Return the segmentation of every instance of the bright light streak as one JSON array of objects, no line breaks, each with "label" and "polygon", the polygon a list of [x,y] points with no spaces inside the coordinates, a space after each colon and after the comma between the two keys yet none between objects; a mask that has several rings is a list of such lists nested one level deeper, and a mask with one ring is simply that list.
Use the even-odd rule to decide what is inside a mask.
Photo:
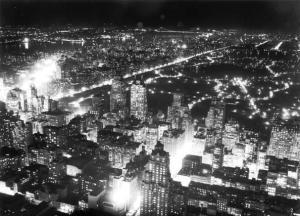
[{"label": "bright light streak", "polygon": [[279,50],[281,46],[283,43],[282,41],[278,43],[273,49],[275,50]]},{"label": "bright light streak", "polygon": [[268,40],[263,42],[259,44],[258,44],[255,46],[256,48],[267,43],[268,42],[270,41]]},{"label": "bright light streak", "polygon": [[111,193],[111,200],[117,207],[122,208],[126,206],[127,205],[130,198],[130,183],[125,181],[120,181],[118,184],[113,187],[113,191]]},{"label": "bright light streak", "polygon": [[[184,142],[180,149],[179,149],[175,155],[170,157],[170,169],[171,177],[174,178],[178,173],[182,166],[182,161],[184,157],[188,154],[192,153],[192,137],[187,134],[186,134]],[[188,131],[187,133],[189,133]]]}]

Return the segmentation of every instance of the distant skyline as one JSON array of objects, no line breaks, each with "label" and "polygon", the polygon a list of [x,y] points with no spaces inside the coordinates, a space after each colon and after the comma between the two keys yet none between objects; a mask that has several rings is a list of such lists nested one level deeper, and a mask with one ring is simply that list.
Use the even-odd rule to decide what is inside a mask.
[{"label": "distant skyline", "polygon": [[78,0],[73,1],[69,0],[59,1],[41,0],[43,1],[31,0],[15,0],[11,1],[3,0],[0,3],[0,22],[1,26],[8,25],[45,26],[70,24],[75,25],[100,26],[105,23],[110,23],[118,25],[128,25],[135,26],[138,22],[142,22],[145,27],[193,27],[195,26],[213,28],[240,28],[252,30],[265,30],[300,31],[300,1],[273,1],[269,0],[263,1],[228,1],[224,0],[218,1],[194,1],[186,0],[182,1],[162,0],[118,0],[109,1],[101,0],[90,0],[86,1]]}]

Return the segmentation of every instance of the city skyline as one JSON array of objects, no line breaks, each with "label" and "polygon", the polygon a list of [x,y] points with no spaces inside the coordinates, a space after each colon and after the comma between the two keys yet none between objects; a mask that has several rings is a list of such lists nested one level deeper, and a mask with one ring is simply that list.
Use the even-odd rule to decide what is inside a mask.
[{"label": "city skyline", "polygon": [[298,2],[268,1],[185,1],[181,2],[168,0],[144,1],[67,1],[5,0],[0,3],[0,216],[77,216],[86,215],[141,216],[295,216],[300,215],[300,44]]},{"label": "city skyline", "polygon": [[213,28],[239,28],[247,30],[256,30],[260,31],[265,30],[278,31],[276,30],[298,32],[299,30],[299,12],[300,6],[299,2],[295,0],[281,1],[264,0],[260,1],[235,0],[231,1],[224,0],[218,1],[208,1],[204,0],[196,1],[157,0],[153,1],[125,0],[101,1],[84,1],[78,0],[54,1],[48,0],[44,1],[28,0],[23,1],[19,0],[9,1],[3,0],[0,7],[1,13],[0,25],[22,25],[46,27],[55,25],[62,26],[67,24],[85,26],[100,26],[107,24],[137,26],[140,22],[146,27],[157,27],[182,28],[194,27]]}]

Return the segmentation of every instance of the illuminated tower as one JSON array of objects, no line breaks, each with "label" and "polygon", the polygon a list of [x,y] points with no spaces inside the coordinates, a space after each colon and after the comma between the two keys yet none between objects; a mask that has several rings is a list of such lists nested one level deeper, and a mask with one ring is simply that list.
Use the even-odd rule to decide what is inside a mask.
[{"label": "illuminated tower", "polygon": [[130,103],[130,115],[132,115],[139,119],[144,121],[146,117],[147,111],[147,90],[145,86],[139,81],[137,81],[131,86]]},{"label": "illuminated tower", "polygon": [[205,120],[205,124],[207,128],[211,129],[215,129],[214,130],[216,134],[215,136],[217,140],[222,138],[223,129],[224,125],[225,117],[225,103],[219,100],[213,99],[209,110],[207,116]]},{"label": "illuminated tower", "polygon": [[112,82],[110,94],[110,112],[118,113],[119,112],[125,112],[126,110],[126,88],[125,84],[121,79],[121,77],[116,77]]},{"label": "illuminated tower", "polygon": [[169,154],[163,149],[163,145],[159,142],[158,142],[155,147],[151,154],[150,159],[146,166],[146,169],[143,175],[142,182],[142,193],[141,208],[140,212],[142,216],[153,216],[151,215],[160,216],[164,216],[168,214],[169,189],[170,185],[169,159]]},{"label": "illuminated tower", "polygon": [[205,122],[206,127],[211,128],[221,129],[223,128],[224,120],[225,106],[223,102],[217,100],[213,100],[210,108],[207,115],[207,119],[206,117]]}]

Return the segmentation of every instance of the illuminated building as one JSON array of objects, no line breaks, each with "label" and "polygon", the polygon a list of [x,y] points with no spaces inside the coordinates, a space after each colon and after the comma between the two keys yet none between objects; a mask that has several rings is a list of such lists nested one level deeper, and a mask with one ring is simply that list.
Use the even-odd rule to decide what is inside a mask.
[{"label": "illuminated building", "polygon": [[189,109],[188,107],[183,105],[183,94],[180,94],[177,93],[173,94],[173,101],[172,105],[168,107],[167,122],[169,122],[171,124],[171,128],[174,129],[184,129],[185,131],[186,127],[185,126],[187,125],[190,119],[189,118]]},{"label": "illuminated building", "polygon": [[102,148],[107,151],[108,151],[109,155],[109,161],[112,167],[117,168],[121,168],[119,169],[125,168],[126,164],[132,160],[135,156],[141,149],[141,144],[124,139],[120,139],[116,142],[113,142],[108,145],[104,145]]},{"label": "illuminated building", "polygon": [[205,149],[210,148],[214,146],[216,142],[216,138],[217,140],[216,135],[217,133],[215,129],[207,129],[205,144]]},{"label": "illuminated building", "polygon": [[205,120],[205,124],[207,128],[211,128],[216,130],[216,135],[217,139],[223,138],[222,137],[222,132],[224,124],[225,116],[225,104],[221,101],[216,100],[212,100],[212,102],[206,118]]},{"label": "illuminated building", "polygon": [[186,203],[186,196],[187,188],[182,186],[180,182],[171,181],[170,187],[169,202],[169,215],[183,215],[185,211]]},{"label": "illuminated building", "polygon": [[100,120],[101,124],[102,123],[104,129],[107,126],[116,126],[118,121],[120,120],[120,117],[115,113],[107,113],[105,114],[104,114]]},{"label": "illuminated building", "polygon": [[253,162],[257,155],[257,151],[259,139],[259,134],[256,132],[249,130],[242,129],[240,132],[239,142],[244,145],[245,145],[245,155],[246,159]]},{"label": "illuminated building", "polygon": [[229,122],[225,124],[224,131],[222,137],[222,143],[226,149],[231,150],[235,144],[239,141],[239,126],[237,122],[229,121]]},{"label": "illuminated building", "polygon": [[198,128],[198,129],[194,135],[192,139],[192,145],[191,149],[193,150],[193,154],[195,155],[202,156],[205,149],[206,139],[207,134],[207,130],[204,128]]},{"label": "illuminated building", "polygon": [[230,167],[238,167],[242,168],[244,166],[245,156],[245,146],[241,144],[235,144],[232,148],[232,152],[229,154],[225,154],[223,157],[223,166]]},{"label": "illuminated building", "polygon": [[23,166],[24,156],[23,152],[20,150],[19,150],[12,148],[6,147],[4,147],[0,149],[0,172],[4,171],[4,169],[16,170],[21,167]]},{"label": "illuminated building", "polygon": [[102,192],[103,192],[106,186],[107,180],[102,179],[98,174],[97,172],[93,173],[85,173],[78,176],[78,184],[80,193],[84,194],[85,195],[91,194],[97,192],[97,193]]},{"label": "illuminated building", "polygon": [[8,146],[18,148],[24,148],[26,135],[26,128],[23,122],[18,117],[11,114],[7,113],[7,115],[1,117],[0,120],[0,147],[4,146]]},{"label": "illuminated building", "polygon": [[135,116],[136,118],[141,120],[144,121],[146,117],[147,113],[147,106],[148,108],[147,99],[147,90],[145,86],[139,81],[134,81],[136,82],[132,84],[130,88],[130,114],[131,116]]},{"label": "illuminated building", "polygon": [[134,156],[140,153],[142,149],[142,147],[141,143],[135,142],[134,142],[128,137],[116,132],[108,131],[104,130],[100,130],[98,133],[98,143],[100,143],[100,148],[105,151],[108,152],[108,159],[110,163],[111,166],[115,168],[121,168],[119,169],[125,168],[126,164],[136,157]]},{"label": "illuminated building", "polygon": [[12,196],[16,194],[17,192],[18,194],[18,183],[13,179],[0,179],[0,193],[5,194]]},{"label": "illuminated building", "polygon": [[75,115],[67,111],[56,110],[56,111],[43,112],[42,114],[49,123],[50,126],[54,126],[59,127],[65,125],[67,125],[74,116]]},{"label": "illuminated building", "polygon": [[27,91],[27,97],[28,111],[35,112],[37,107],[37,89],[32,85]]},{"label": "illuminated building", "polygon": [[197,169],[202,163],[202,157],[195,155],[187,155],[183,158],[182,163],[182,167],[187,167],[191,169]]},{"label": "illuminated building", "polygon": [[58,108],[58,101],[56,101],[52,99],[49,97],[45,99],[43,104],[43,108],[42,112],[56,111]]},{"label": "illuminated building", "polygon": [[267,193],[271,196],[278,196],[285,197],[291,199],[299,199],[299,194],[297,191],[298,186],[299,188],[298,181],[299,163],[298,161],[292,161],[285,158],[283,159],[279,159],[273,156],[269,156],[267,159],[267,164],[269,169],[268,169],[266,177],[266,187],[265,189]]},{"label": "illuminated building", "polygon": [[49,164],[48,168],[49,168],[48,182],[50,183],[57,184],[61,184],[62,182],[63,177],[67,176],[66,175],[66,166],[63,162],[55,160],[54,160]]},{"label": "illuminated building", "polygon": [[139,188],[140,188],[139,184],[139,180],[137,175],[129,175],[127,174],[123,176],[117,176],[113,178],[112,186],[113,190],[111,195],[111,199],[112,203],[116,212],[119,208],[119,212],[121,209],[127,211],[135,208],[134,204],[135,200],[140,202],[139,197],[140,199],[140,193]]},{"label": "illuminated building", "polygon": [[206,185],[201,183],[195,182],[192,181],[189,185],[188,187],[187,198],[187,204],[188,206],[192,206],[204,208],[208,208],[210,206],[216,206],[216,197],[215,197],[208,193],[208,190],[206,190],[210,187]]},{"label": "illuminated building", "polygon": [[169,124],[164,123],[160,123],[158,126],[158,139],[159,141],[162,137],[165,131],[169,129]]},{"label": "illuminated building", "polygon": [[47,120],[39,119],[35,120],[32,120],[32,134],[38,133],[43,134],[44,132],[44,128],[45,126],[49,126],[50,124]]},{"label": "illuminated building", "polygon": [[44,128],[43,126],[43,130],[45,137],[45,141],[46,141],[48,145],[57,146],[63,146],[64,141],[66,141],[66,135],[62,127],[49,126],[45,126]]},{"label": "illuminated building", "polygon": [[22,99],[24,99],[23,95],[24,97],[25,92],[18,88],[14,88],[16,89],[10,89],[12,90],[8,91],[6,101],[7,109],[10,110],[11,110],[16,113],[22,110],[22,105],[24,101],[22,103]]},{"label": "illuminated building", "polygon": [[185,136],[184,131],[180,130],[172,129],[164,131],[162,138],[161,137],[160,141],[164,146],[165,151],[169,152],[170,158],[175,157],[178,152],[179,150],[180,152],[180,147],[182,147],[182,143],[184,142]]},{"label": "illuminated building", "polygon": [[155,215],[159,216],[164,216],[168,214],[169,190],[170,185],[169,180],[170,182],[169,161],[169,157],[168,153],[164,151],[162,144],[158,142],[155,147],[151,154],[150,159],[146,166],[146,169],[143,176],[142,183],[142,197],[140,214],[143,216],[149,215],[150,216]]},{"label": "illuminated building", "polygon": [[178,172],[178,174],[175,178],[175,180],[180,181],[183,186],[187,186],[192,182],[197,182],[207,184],[211,184],[212,169],[211,165],[201,163],[201,157],[193,155],[189,155],[184,158],[183,163],[182,169]]},{"label": "illuminated building", "polygon": [[281,159],[283,158],[287,158],[290,160],[295,160],[299,161],[300,159],[300,151],[299,144],[300,136],[299,129],[295,128],[289,128],[285,126],[277,125],[272,128],[270,142],[267,152],[267,155],[274,156]]},{"label": "illuminated building", "polygon": [[110,94],[110,112],[116,113],[120,113],[122,115],[126,115],[127,110],[126,109],[127,102],[126,99],[127,97],[126,92],[126,88],[125,84],[121,78],[119,77],[115,77],[112,82]]},{"label": "illuminated building", "polygon": [[213,161],[213,151],[211,150],[209,151],[204,151],[203,155],[202,156],[202,162],[205,164],[212,165]]},{"label": "illuminated building", "polygon": [[134,141],[137,142],[143,142],[145,141],[146,133],[147,128],[143,126],[138,126],[133,128],[133,133],[132,133]]},{"label": "illuminated building", "polygon": [[19,149],[23,149],[24,151],[27,147],[28,143],[26,139],[28,138],[28,135],[26,131],[27,130],[26,126],[22,120],[16,120],[12,122],[12,129],[13,143],[13,147]]},{"label": "illuminated building", "polygon": [[52,149],[44,147],[45,148],[37,147],[30,147],[28,154],[28,160],[29,164],[34,163],[38,164],[43,165],[49,166],[52,161],[53,161],[57,154],[56,149]]}]

